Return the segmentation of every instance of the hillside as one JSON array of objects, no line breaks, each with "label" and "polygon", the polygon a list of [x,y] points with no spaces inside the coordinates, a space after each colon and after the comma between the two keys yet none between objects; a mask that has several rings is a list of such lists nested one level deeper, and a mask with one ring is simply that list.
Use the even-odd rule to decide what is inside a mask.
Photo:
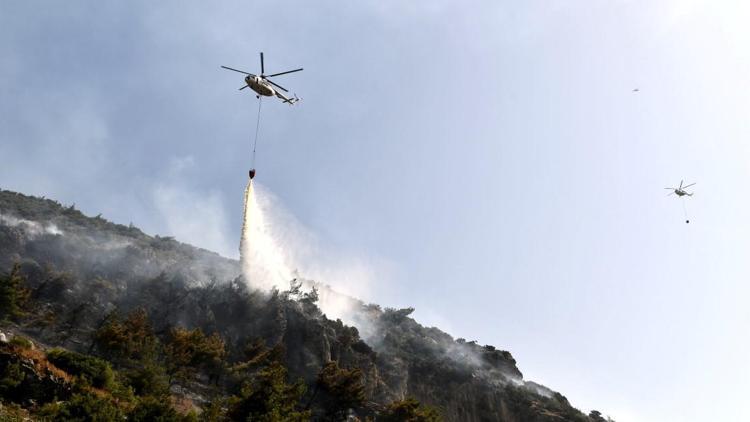
[{"label": "hillside", "polygon": [[341,296],[354,307],[359,329],[328,318],[318,305],[320,297],[338,294],[312,280],[290,280],[289,290],[264,292],[250,288],[242,276],[238,262],[166,237],[150,236],[134,227],[111,223],[100,216],[87,217],[73,207],[9,191],[0,191],[0,312],[3,316],[2,331],[15,340],[0,347],[0,391],[4,407],[34,418],[64,419],[75,412],[104,412],[115,419],[152,420],[155,414],[167,415],[164,420],[340,420],[545,421],[604,421],[596,411],[587,416],[572,407],[564,396],[538,384],[525,381],[511,353],[450,336],[436,328],[423,327],[409,316],[413,309],[389,309]]}]

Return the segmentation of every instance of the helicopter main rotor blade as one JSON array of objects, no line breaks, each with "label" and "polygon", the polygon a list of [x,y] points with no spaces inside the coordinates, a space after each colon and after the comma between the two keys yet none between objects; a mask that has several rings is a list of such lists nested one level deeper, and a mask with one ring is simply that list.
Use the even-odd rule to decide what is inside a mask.
[{"label": "helicopter main rotor blade", "polygon": [[242,86],[244,87],[239,88],[239,90],[242,90],[248,87],[247,85]]},{"label": "helicopter main rotor blade", "polygon": [[690,187],[696,184],[698,182],[690,184],[689,185],[683,186],[683,189]]},{"label": "helicopter main rotor blade", "polygon": [[267,77],[273,77],[290,73],[301,71],[303,70],[303,68],[299,68],[299,69],[292,70],[283,72],[270,75],[267,75]]},{"label": "helicopter main rotor blade", "polygon": [[248,75],[254,76],[256,76],[252,74],[247,72],[236,69],[231,68],[226,66],[222,66],[220,67],[229,70],[230,70],[241,73]]},{"label": "helicopter main rotor blade", "polygon": [[261,70],[261,75],[264,75],[264,57],[263,52],[260,52]]},{"label": "helicopter main rotor blade", "polygon": [[674,190],[677,188],[666,187],[664,189]]},{"label": "helicopter main rotor blade", "polygon": [[286,92],[288,92],[288,90],[272,81],[270,79],[264,78],[264,79],[278,88]]},{"label": "helicopter main rotor blade", "polygon": [[683,183],[683,180],[681,180],[681,182],[679,186],[679,189],[682,189],[683,185],[682,187]]}]

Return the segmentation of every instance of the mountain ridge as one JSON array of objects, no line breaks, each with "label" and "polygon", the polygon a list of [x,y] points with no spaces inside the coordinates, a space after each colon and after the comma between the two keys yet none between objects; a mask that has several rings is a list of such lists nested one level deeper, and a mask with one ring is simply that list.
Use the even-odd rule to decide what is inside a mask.
[{"label": "mountain ridge", "polygon": [[[239,262],[210,251],[176,241],[172,237],[149,236],[136,227],[112,223],[99,216],[91,217],[55,201],[4,190],[0,191],[0,272],[8,272],[16,263],[39,310],[17,321],[18,331],[38,341],[78,352],[106,356],[92,339],[112,314],[126,315],[143,308],[155,332],[166,343],[169,334],[179,328],[217,334],[225,346],[226,366],[239,363],[249,342],[260,341],[265,349],[283,348],[283,362],[291,380],[300,379],[309,389],[301,398],[313,420],[337,420],[326,413],[332,396],[320,400],[321,377],[330,364],[361,373],[362,402],[345,410],[348,417],[377,419],[388,405],[412,397],[439,410],[446,421],[599,421],[598,411],[587,416],[572,407],[565,397],[542,385],[525,381],[510,352],[456,339],[434,327],[424,327],[409,316],[414,309],[386,309],[341,295],[313,280],[292,279],[289,290],[266,293],[252,289],[243,278]],[[205,415],[212,397],[230,396],[226,368],[211,373],[203,368],[193,378],[170,386],[185,397],[192,397],[194,410]],[[359,329],[328,318],[319,307],[320,296],[336,295],[347,300]],[[55,323],[39,329],[38,322],[46,311],[58,317]],[[216,386],[206,381],[218,376]]]}]

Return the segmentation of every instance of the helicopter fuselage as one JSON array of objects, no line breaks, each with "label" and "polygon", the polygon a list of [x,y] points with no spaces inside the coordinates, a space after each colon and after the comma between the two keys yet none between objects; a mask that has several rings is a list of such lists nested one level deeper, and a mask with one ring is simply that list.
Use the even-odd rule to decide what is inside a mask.
[{"label": "helicopter fuselage", "polygon": [[683,196],[687,195],[688,196],[692,196],[692,194],[688,193],[685,191],[679,189],[675,189],[674,193],[679,196]]},{"label": "helicopter fuselage", "polygon": [[248,87],[249,87],[258,94],[264,96],[275,96],[276,92],[274,88],[267,82],[258,76],[249,75],[245,77],[245,81]]}]

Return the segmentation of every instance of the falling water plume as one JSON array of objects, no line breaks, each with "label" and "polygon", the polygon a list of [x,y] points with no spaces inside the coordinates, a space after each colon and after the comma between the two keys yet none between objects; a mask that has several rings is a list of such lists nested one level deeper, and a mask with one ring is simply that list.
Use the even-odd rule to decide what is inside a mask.
[{"label": "falling water plume", "polygon": [[289,280],[293,278],[292,273],[286,263],[281,249],[272,236],[265,220],[263,210],[259,204],[255,192],[253,182],[250,178],[245,191],[242,233],[240,244],[240,256],[243,274],[248,283],[254,287],[269,290],[275,287],[280,288],[288,287]]}]

